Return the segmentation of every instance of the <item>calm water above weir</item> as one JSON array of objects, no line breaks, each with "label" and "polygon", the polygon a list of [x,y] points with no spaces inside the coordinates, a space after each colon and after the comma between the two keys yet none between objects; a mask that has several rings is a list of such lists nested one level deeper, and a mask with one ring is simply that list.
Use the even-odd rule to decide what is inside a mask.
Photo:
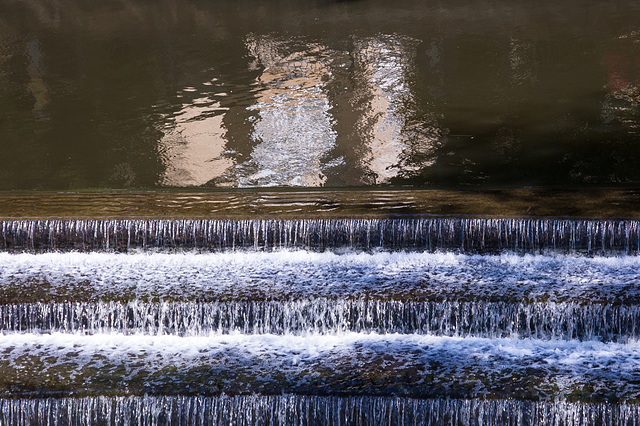
[{"label": "calm water above weir", "polygon": [[634,1],[452,1],[238,1],[52,0],[8,1],[0,3],[0,190],[111,188],[312,186],[330,187],[393,184],[453,186],[468,185],[580,185],[640,184],[638,139],[640,128],[640,5]]}]

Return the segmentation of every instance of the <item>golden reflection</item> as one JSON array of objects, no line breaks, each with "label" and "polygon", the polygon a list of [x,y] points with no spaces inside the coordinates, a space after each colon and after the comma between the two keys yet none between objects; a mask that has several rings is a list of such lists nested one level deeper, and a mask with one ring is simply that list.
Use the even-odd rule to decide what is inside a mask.
[{"label": "golden reflection", "polygon": [[252,136],[255,144],[248,160],[237,167],[237,186],[322,186],[327,179],[326,170],[342,162],[340,158],[329,158],[331,150],[335,147],[336,133],[333,127],[333,119],[329,111],[331,106],[324,88],[331,77],[329,62],[331,53],[322,45],[303,43],[266,36],[249,36],[246,42],[247,48],[256,61],[250,66],[264,68],[256,83],[256,104],[248,108],[256,112]]},{"label": "golden reflection", "polygon": [[[207,97],[203,96],[183,105],[182,109],[172,118],[160,143],[161,150],[164,154],[166,162],[166,169],[162,181],[162,185],[182,187],[202,185],[223,175],[234,163],[231,159],[223,157],[226,145],[225,132],[223,125],[223,110],[218,102]],[[185,88],[184,92],[193,92],[194,88]]]}]

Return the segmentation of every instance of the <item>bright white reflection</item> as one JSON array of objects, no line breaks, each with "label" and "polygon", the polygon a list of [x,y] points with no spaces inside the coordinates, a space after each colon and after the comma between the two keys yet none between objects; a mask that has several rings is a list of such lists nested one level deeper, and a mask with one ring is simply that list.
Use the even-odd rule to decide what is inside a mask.
[{"label": "bright white reflection", "polygon": [[289,42],[269,36],[249,36],[246,42],[249,52],[255,59],[255,65],[264,68],[256,83],[256,104],[248,108],[256,112],[252,136],[255,144],[248,160],[237,167],[237,186],[322,186],[327,179],[326,170],[342,162],[340,158],[329,158],[330,153],[335,146],[336,136],[330,111],[331,106],[324,89],[331,76],[329,64],[330,53],[321,45]]},{"label": "bright white reflection", "polygon": [[199,93],[194,87],[186,87],[179,96],[196,95],[195,99],[183,104],[182,109],[168,119],[160,145],[165,157],[166,168],[161,184],[168,186],[198,186],[223,175],[227,169],[233,165],[233,160],[223,157],[226,147],[225,130],[223,126],[224,108],[207,94]]},{"label": "bright white reflection", "polygon": [[410,95],[407,85],[407,73],[414,55],[413,48],[415,41],[393,35],[381,35],[376,37],[355,41],[355,54],[357,65],[362,71],[365,87],[361,89],[369,97],[369,103],[361,118],[359,126],[367,145],[367,151],[362,161],[375,177],[375,184],[386,183],[400,172],[402,156],[409,144],[403,132],[406,122],[403,106]]}]

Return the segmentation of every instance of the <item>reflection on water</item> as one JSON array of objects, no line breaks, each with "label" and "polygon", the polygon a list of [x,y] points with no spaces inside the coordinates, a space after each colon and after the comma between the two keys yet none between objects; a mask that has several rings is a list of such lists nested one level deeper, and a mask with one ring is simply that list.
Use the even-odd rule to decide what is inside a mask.
[{"label": "reflection on water", "polygon": [[106,0],[100,2],[27,0],[0,3],[0,189],[148,188],[202,186],[213,187],[405,185],[455,187],[470,185],[501,186],[554,186],[640,184],[638,138],[640,126],[640,5],[628,0],[611,5],[595,1],[537,2],[506,5],[500,0],[426,4],[409,0],[353,2],[275,0],[267,5],[253,0],[226,2]]},{"label": "reflection on water", "polygon": [[[160,149],[165,153],[166,167],[162,185],[178,187],[202,185],[222,175],[233,164],[230,159],[222,157],[226,145],[225,130],[223,126],[223,115],[226,108],[221,107],[220,102],[212,98],[215,94],[200,92],[195,88],[189,87],[182,90],[179,95],[180,99],[188,98],[179,111],[166,119],[164,136],[160,142]],[[214,82],[205,82],[203,86],[208,87],[212,86]],[[223,92],[216,96],[225,96]]]},{"label": "reflection on water", "polygon": [[250,36],[247,41],[247,48],[256,61],[251,66],[264,68],[256,82],[256,104],[247,107],[256,112],[251,136],[255,143],[249,159],[238,167],[237,186],[322,186],[327,179],[325,171],[340,163],[341,159],[327,157],[335,144],[336,135],[332,127],[332,118],[329,112],[331,106],[324,89],[331,76],[329,65],[331,52],[321,45],[313,44],[296,45],[294,39],[290,43],[267,36],[258,37]]},{"label": "reflection on water", "polygon": [[401,39],[381,36],[356,43],[358,64],[363,70],[362,75],[366,81],[366,89],[370,93],[368,107],[361,119],[363,136],[367,139],[369,151],[367,156],[361,160],[370,168],[373,174],[375,183],[388,183],[389,179],[397,175],[400,168],[400,158],[407,145],[402,133],[405,118],[402,114],[403,98],[410,96],[406,81],[406,75],[411,58],[405,50]]},{"label": "reflection on water", "polygon": [[[359,96],[366,96],[367,103],[360,119],[361,137],[366,141],[367,149],[361,160],[371,173],[373,183],[378,184],[389,183],[391,179],[399,175],[409,175],[424,167],[430,166],[433,161],[424,159],[432,153],[434,146],[438,144],[442,132],[430,122],[424,122],[417,125],[423,127],[431,127],[429,134],[424,135],[412,128],[410,107],[416,104],[408,81],[413,71],[413,62],[419,41],[396,35],[381,35],[364,40],[358,40],[355,44],[357,61],[364,87],[359,88]],[[420,152],[410,152],[417,147]]]},{"label": "reflection on water", "polygon": [[617,50],[608,54],[604,59],[604,63],[607,70],[608,78],[607,88],[609,91],[603,103],[603,118],[606,123],[618,123],[628,129],[631,134],[638,135],[640,128],[640,50],[638,46],[640,42],[640,31],[636,30],[619,37],[620,45]]},{"label": "reflection on water", "polygon": [[30,79],[27,87],[35,99],[33,110],[35,115],[41,115],[43,110],[48,103],[48,89],[42,77],[43,73],[42,64],[42,53],[39,44],[37,40],[33,40],[28,43],[26,52],[29,62],[27,68]]}]

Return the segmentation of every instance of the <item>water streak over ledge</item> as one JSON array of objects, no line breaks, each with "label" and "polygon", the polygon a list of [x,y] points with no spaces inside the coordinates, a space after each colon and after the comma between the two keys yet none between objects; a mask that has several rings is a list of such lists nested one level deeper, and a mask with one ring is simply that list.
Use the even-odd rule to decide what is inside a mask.
[{"label": "water streak over ledge", "polygon": [[10,251],[23,251],[74,250],[85,251],[106,250],[125,251],[133,248],[188,249],[192,248],[219,251],[244,249],[261,250],[296,248],[319,251],[333,249],[374,250],[440,250],[466,252],[493,252],[510,251],[524,253],[544,253],[549,252],[599,254],[637,254],[640,250],[640,220],[612,220],[479,218],[437,217],[414,219],[243,219],[123,220],[119,219],[89,220],[70,219],[50,220],[9,220],[0,222],[0,247]]},{"label": "water streak over ledge", "polygon": [[598,424],[604,426],[637,424],[640,420],[640,406],[624,404],[616,405],[564,402],[540,402],[505,400],[418,399],[375,397],[334,397],[289,395],[275,396],[250,395],[231,397],[112,397],[0,400],[0,423],[7,426],[24,424],[57,426],[68,425],[85,425],[89,419],[94,424],[153,426],[170,425],[286,425],[290,424],[309,425],[434,424],[503,426],[545,424],[575,426]]},{"label": "water streak over ledge", "polygon": [[58,332],[91,335],[109,333],[157,335],[203,336],[218,334],[275,334],[300,335],[345,333],[345,332],[421,334],[445,336],[500,338],[573,339],[623,342],[640,338],[640,306],[581,305],[572,303],[506,303],[442,301],[432,302],[312,299],[293,301],[244,301],[207,303],[191,302],[147,303],[136,301],[126,303],[112,302],[86,303],[40,303],[0,305],[0,332],[53,333]]}]

